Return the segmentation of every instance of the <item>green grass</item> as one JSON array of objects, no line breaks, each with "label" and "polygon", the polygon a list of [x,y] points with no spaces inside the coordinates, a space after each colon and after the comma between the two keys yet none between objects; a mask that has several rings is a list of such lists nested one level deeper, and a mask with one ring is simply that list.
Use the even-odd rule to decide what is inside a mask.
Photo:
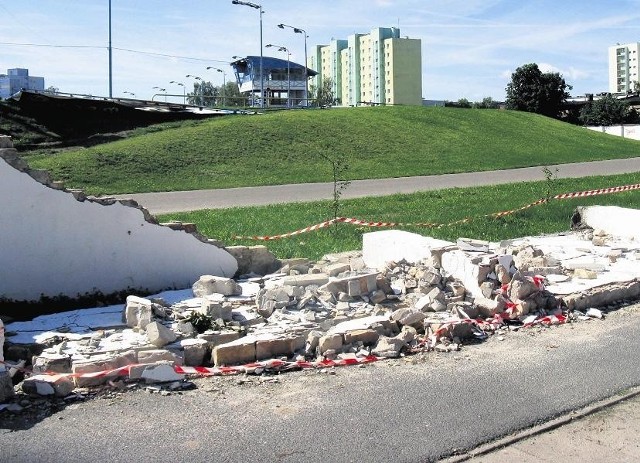
[{"label": "green grass", "polygon": [[55,179],[65,181],[68,187],[82,188],[91,194],[109,194],[200,189],[331,181],[331,165],[323,156],[345,159],[349,167],[344,176],[351,180],[477,171],[640,156],[639,142],[605,135],[530,113],[493,110],[469,110],[450,108],[395,107],[374,107],[303,111],[285,111],[254,116],[228,116],[157,131],[148,129],[124,140],[88,148],[51,155],[38,154],[27,157],[31,166],[51,171]]},{"label": "green grass", "polygon": [[[640,183],[640,173],[621,175],[522,183],[476,188],[450,189],[405,195],[347,200],[341,202],[341,215],[371,221],[414,223],[428,222],[447,223],[469,217],[474,219],[467,223],[435,228],[404,226],[399,229],[453,241],[460,237],[465,237],[495,241],[504,239],[564,231],[570,229],[570,219],[577,206],[608,205],[637,208],[640,203],[640,191],[629,192],[566,200],[556,200],[501,218],[487,218],[482,215],[518,208],[544,197],[551,188],[551,197],[555,194]],[[277,235],[304,228],[331,218],[329,201],[308,203],[297,203],[259,207],[210,210],[162,215],[160,221],[176,220],[196,223],[200,232],[209,237],[219,239],[227,245],[247,245],[264,244],[279,258],[298,257],[319,258],[324,254],[361,248],[361,234],[381,229],[341,224],[330,230],[326,229],[275,241],[238,240],[233,236]]]}]

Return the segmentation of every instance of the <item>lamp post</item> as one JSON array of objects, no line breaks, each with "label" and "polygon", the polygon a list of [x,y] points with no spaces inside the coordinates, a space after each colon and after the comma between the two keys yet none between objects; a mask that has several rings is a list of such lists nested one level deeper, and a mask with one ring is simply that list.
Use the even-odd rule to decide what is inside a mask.
[{"label": "lamp post", "polygon": [[136,95],[135,94],[135,93],[127,91],[123,91],[123,94],[127,94],[132,96],[134,99]]},{"label": "lamp post", "polygon": [[[196,103],[197,105],[202,106],[204,106],[204,92],[203,85],[204,81],[201,77],[193,75],[188,74],[185,77],[189,78],[193,78],[198,81],[200,82],[199,85],[199,89],[200,97],[199,104],[198,104],[198,100],[196,98]],[[196,95],[195,91],[194,90],[194,95]]]},{"label": "lamp post", "polygon": [[171,80],[169,83],[175,84],[183,87],[183,105],[186,105],[186,92],[185,85],[181,82]]},{"label": "lamp post", "polygon": [[241,5],[250,7],[259,10],[260,16],[260,81],[261,108],[264,108],[264,86],[263,63],[263,25],[262,16],[264,12],[261,5],[250,2],[247,2],[239,0],[232,0],[232,4],[237,5]]},{"label": "lamp post", "polygon": [[271,44],[267,44],[266,46],[267,48],[274,47],[278,47],[278,51],[282,51],[287,53],[287,107],[291,107],[290,94],[290,51],[287,47]]},{"label": "lamp post", "polygon": [[[158,86],[155,86],[151,88],[153,89],[157,89],[160,92],[164,92],[164,101],[166,102],[167,100],[166,89]],[[152,100],[153,102],[153,98],[152,96]]]},{"label": "lamp post", "polygon": [[225,104],[225,94],[226,88],[225,90],[226,84],[226,73],[222,69],[210,66],[209,65],[206,69],[208,70],[213,69],[223,74],[222,98],[222,105],[224,108]]},{"label": "lamp post", "polygon": [[277,27],[281,29],[288,28],[293,29],[294,33],[299,33],[303,34],[304,38],[304,55],[305,53],[304,61],[305,59],[304,66],[304,76],[305,80],[304,97],[304,106],[307,107],[308,105],[308,79],[307,56],[307,40],[308,36],[305,30],[300,28],[285,24],[280,23]]}]

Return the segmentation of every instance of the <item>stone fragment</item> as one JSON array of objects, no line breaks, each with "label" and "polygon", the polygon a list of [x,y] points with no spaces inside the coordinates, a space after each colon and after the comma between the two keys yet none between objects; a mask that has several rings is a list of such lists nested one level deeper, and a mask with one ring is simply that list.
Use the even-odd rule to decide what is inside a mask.
[{"label": "stone fragment", "polygon": [[439,266],[439,257],[444,249],[453,245],[453,243],[413,233],[397,230],[387,230],[363,234],[363,243],[362,256],[367,268],[383,270],[388,262],[405,260],[410,263],[418,262],[430,259],[435,266]]},{"label": "stone fragment", "polygon": [[192,287],[193,292],[196,297],[202,297],[214,294],[220,294],[227,296],[242,295],[242,288],[236,281],[231,278],[221,277],[210,275],[203,275],[196,281]]},{"label": "stone fragment", "polygon": [[232,320],[232,305],[228,303],[218,301],[212,298],[205,296],[203,299],[201,307],[196,311],[211,318],[214,320],[218,319],[222,319],[223,321],[227,322]]},{"label": "stone fragment", "polygon": [[575,278],[586,279],[597,279],[598,275],[595,271],[583,268],[576,268],[574,271],[573,275]]},{"label": "stone fragment", "polygon": [[157,347],[162,347],[170,343],[175,341],[177,338],[176,334],[170,329],[158,322],[152,322],[147,325],[146,329],[146,333],[148,341],[152,344]]},{"label": "stone fragment", "polygon": [[72,369],[72,364],[71,357],[68,355],[43,352],[40,356],[34,357],[32,361],[32,368],[34,373],[49,373],[53,372],[58,373],[69,373]]},{"label": "stone fragment", "polygon": [[22,381],[22,389],[25,393],[30,394],[46,396],[54,395],[57,397],[65,397],[73,391],[74,385],[69,377],[62,375],[34,375]]},{"label": "stone fragment", "polygon": [[320,354],[322,354],[328,350],[333,349],[336,351],[340,351],[342,347],[343,343],[343,338],[341,334],[326,334],[319,339],[318,349],[319,347]]},{"label": "stone fragment", "polygon": [[253,336],[245,336],[233,341],[223,344],[218,345],[214,347],[212,356],[215,366],[241,364],[256,361],[256,338]]},{"label": "stone fragment", "polygon": [[133,328],[145,329],[147,325],[151,322],[153,315],[152,304],[151,300],[131,295],[126,298],[125,314],[124,312],[126,325]]},{"label": "stone fragment", "polygon": [[395,337],[380,336],[376,345],[372,350],[372,354],[382,357],[389,358],[396,358],[400,356],[402,349],[406,347],[407,343],[402,339]]},{"label": "stone fragment", "polygon": [[140,375],[140,378],[145,380],[146,383],[158,383],[165,382],[180,381],[184,379],[184,375],[177,373],[172,365],[160,363],[160,364],[149,365],[144,368]]},{"label": "stone fragment", "polygon": [[601,319],[603,318],[603,314],[601,310],[594,308],[589,308],[586,312],[586,316],[588,317]]},{"label": "stone fragment", "polygon": [[495,272],[499,281],[501,285],[508,284],[511,280],[511,276],[508,270],[504,265],[498,264],[495,268]]},{"label": "stone fragment", "polygon": [[497,314],[504,312],[506,306],[506,302],[502,297],[494,299],[482,298],[474,298],[474,304],[478,311],[480,315],[484,318],[490,318]]},{"label": "stone fragment", "polygon": [[10,373],[6,370],[0,368],[0,403],[3,403],[15,396],[15,393]]},{"label": "stone fragment", "polygon": [[264,336],[258,336],[256,342],[256,359],[261,360],[275,358],[282,355],[291,356],[296,352],[305,348],[305,340],[304,336],[287,335],[283,336],[266,335]]},{"label": "stone fragment", "polygon": [[209,347],[207,341],[203,339],[185,339],[179,342],[183,350],[183,361],[185,366],[203,366],[205,362],[205,358],[209,350]]},{"label": "stone fragment", "polygon": [[360,329],[358,330],[354,330],[344,333],[344,344],[352,344],[358,342],[362,342],[366,346],[373,345],[377,343],[379,336],[378,332],[372,329]]},{"label": "stone fragment", "polygon": [[235,257],[238,263],[237,275],[241,275],[252,274],[265,275],[276,271],[281,265],[280,261],[270,252],[266,246],[262,245],[254,246],[226,246],[225,250]]},{"label": "stone fragment", "polygon": [[517,272],[513,277],[507,288],[507,291],[510,299],[513,301],[523,300],[540,290],[536,284],[532,281],[522,276],[520,272]]},{"label": "stone fragment", "polygon": [[320,286],[326,284],[329,280],[329,276],[323,273],[319,273],[317,274],[309,274],[288,276],[283,279],[283,284],[291,286],[301,286],[305,287],[313,285],[316,286]]},{"label": "stone fragment", "polygon": [[333,278],[320,288],[321,290],[329,292],[336,295],[342,292],[346,293],[352,297],[364,295],[367,295],[377,289],[377,281],[378,273],[369,273],[349,277],[339,278]]},{"label": "stone fragment", "polygon": [[[77,361],[73,360],[72,371],[74,374],[74,381],[77,387],[86,387],[100,385],[118,376],[119,372],[114,370],[130,365],[138,363],[137,353],[134,351],[128,351],[115,355],[97,355],[85,360]],[[104,373],[99,375],[82,376],[86,373]]]},{"label": "stone fragment", "polygon": [[180,365],[183,363],[181,358],[176,355],[172,352],[165,349],[154,349],[150,350],[146,350],[138,351],[138,362],[144,364],[150,364],[158,362],[171,362]]},{"label": "stone fragment", "polygon": [[375,290],[369,295],[370,301],[373,304],[378,304],[384,302],[386,299],[386,295],[384,291],[379,290]]},{"label": "stone fragment", "polygon": [[221,331],[223,332],[215,331],[207,331],[196,336],[198,337],[196,338],[206,340],[209,345],[211,349],[218,345],[227,343],[239,339],[242,335],[237,331]]},{"label": "stone fragment", "polygon": [[349,263],[338,262],[327,265],[322,268],[323,272],[330,276],[330,277],[334,277],[340,274],[351,270],[351,267]]},{"label": "stone fragment", "polygon": [[399,320],[399,324],[407,326],[415,326],[420,327],[423,325],[423,321],[426,317],[425,313],[418,311],[412,311],[407,314]]}]

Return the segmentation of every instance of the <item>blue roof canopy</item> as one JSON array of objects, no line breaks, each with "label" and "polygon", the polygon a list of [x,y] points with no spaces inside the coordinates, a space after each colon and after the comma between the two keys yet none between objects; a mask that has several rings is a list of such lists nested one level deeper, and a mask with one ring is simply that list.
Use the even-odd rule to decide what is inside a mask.
[{"label": "blue roof canopy", "polygon": [[[306,66],[285,59],[275,58],[277,57],[262,56],[262,63],[263,69],[266,73],[269,70],[282,70],[286,71],[288,66],[291,71],[303,71]],[[239,72],[244,74],[250,69],[259,69],[261,56],[248,56],[229,63]],[[310,77],[316,76],[318,73],[312,69],[307,68],[307,76]]]}]

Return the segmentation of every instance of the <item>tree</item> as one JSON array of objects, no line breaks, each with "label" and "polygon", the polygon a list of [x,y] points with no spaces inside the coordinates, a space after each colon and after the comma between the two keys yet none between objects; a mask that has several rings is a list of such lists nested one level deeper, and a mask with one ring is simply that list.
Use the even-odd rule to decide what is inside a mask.
[{"label": "tree", "polygon": [[471,108],[472,106],[472,104],[466,98],[462,98],[457,101],[457,107],[462,108]]},{"label": "tree", "polygon": [[333,91],[333,81],[330,77],[325,79],[324,78],[320,87],[318,87],[311,85],[309,92],[311,96],[315,101],[316,105],[321,107],[326,106],[330,106],[334,104],[335,100],[335,95]]},{"label": "tree", "polygon": [[572,86],[567,84],[562,76],[558,72],[542,73],[535,62],[521,66],[512,74],[511,81],[506,88],[506,105],[507,109],[531,112],[540,114],[550,117],[558,118],[564,103],[570,95],[566,90],[571,90]]},{"label": "tree", "polygon": [[52,86],[50,86],[43,91],[46,93],[57,93],[59,92],[59,88]]},{"label": "tree", "polygon": [[486,97],[480,102],[475,102],[473,105],[474,108],[481,109],[496,109],[499,107],[499,103],[493,100],[492,97]]},{"label": "tree", "polygon": [[584,125],[591,126],[606,126],[622,124],[628,122],[632,122],[637,116],[633,110],[632,112],[629,104],[612,96],[611,94],[607,94],[602,97],[594,101],[590,102],[581,109],[579,119]]}]

